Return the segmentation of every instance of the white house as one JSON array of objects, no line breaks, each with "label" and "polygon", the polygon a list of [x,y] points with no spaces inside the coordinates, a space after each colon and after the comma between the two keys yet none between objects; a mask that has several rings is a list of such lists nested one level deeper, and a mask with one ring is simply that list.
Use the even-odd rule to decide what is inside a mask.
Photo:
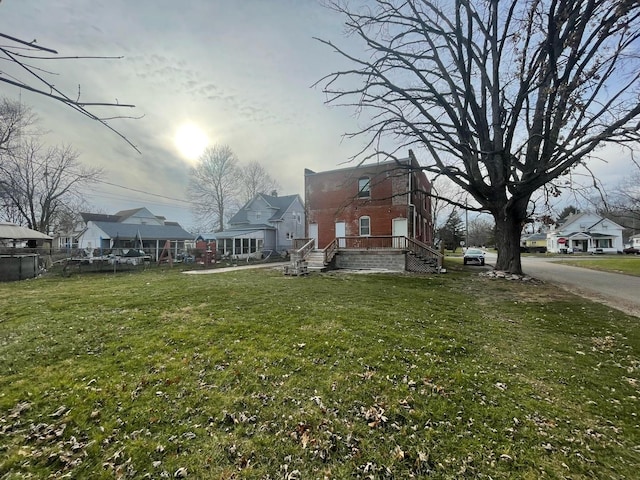
[{"label": "white house", "polygon": [[629,246],[636,248],[640,248],[640,234],[638,234],[631,236],[629,239]]},{"label": "white house", "polygon": [[560,223],[550,229],[547,235],[547,251],[553,253],[579,252],[600,253],[616,253],[623,250],[623,227],[612,221],[593,213],[579,213],[570,215]]},{"label": "white house", "polygon": [[84,228],[77,238],[77,244],[80,249],[104,250],[116,248],[126,249],[131,248],[143,249],[155,259],[164,248],[166,241],[170,241],[171,253],[175,255],[185,249],[185,242],[193,242],[194,235],[185,230],[176,222],[167,221],[165,217],[153,215],[147,208],[138,208],[129,210],[124,210],[111,215],[88,213],[80,213],[85,224]]}]

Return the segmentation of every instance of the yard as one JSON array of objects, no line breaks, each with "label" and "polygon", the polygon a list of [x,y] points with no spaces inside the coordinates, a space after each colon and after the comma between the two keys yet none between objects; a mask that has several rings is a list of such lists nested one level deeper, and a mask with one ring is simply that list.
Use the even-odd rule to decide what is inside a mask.
[{"label": "yard", "polygon": [[591,257],[588,259],[579,259],[563,260],[561,263],[569,265],[597,270],[636,276],[640,276],[640,257],[633,255],[616,256],[612,255]]},{"label": "yard", "polygon": [[419,276],[398,274],[364,275],[338,273],[289,278],[272,269],[205,275],[185,275],[170,268],[133,273],[60,276],[0,285],[0,478],[214,478],[218,479],[395,478],[636,478],[640,462],[639,400],[640,337],[637,319],[537,282],[512,282],[478,277],[477,272],[450,261],[447,275]]}]

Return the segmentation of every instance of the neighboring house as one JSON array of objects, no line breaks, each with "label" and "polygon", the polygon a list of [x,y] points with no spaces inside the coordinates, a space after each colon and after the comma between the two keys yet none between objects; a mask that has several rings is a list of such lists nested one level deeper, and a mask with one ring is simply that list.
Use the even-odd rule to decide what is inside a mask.
[{"label": "neighboring house", "polygon": [[237,212],[228,222],[228,228],[215,234],[217,249],[220,255],[241,258],[261,258],[265,252],[285,253],[292,248],[294,239],[304,237],[305,211],[301,197],[297,195],[278,196],[275,191],[270,195],[258,194]]},{"label": "neighboring house", "polygon": [[138,208],[129,210],[124,210],[111,215],[88,213],[80,213],[85,225],[83,231],[78,235],[77,242],[78,248],[89,250],[100,251],[117,248],[125,249],[132,248],[142,249],[156,259],[163,249],[167,240],[170,242],[171,254],[175,256],[185,250],[185,243],[193,242],[194,236],[185,230],[176,222],[167,221],[165,217],[153,215],[147,208]]},{"label": "neighboring house", "polygon": [[577,213],[569,216],[547,233],[547,251],[554,253],[578,252],[601,253],[615,253],[623,250],[623,242],[622,237],[623,227],[613,221],[592,213]]},{"label": "neighboring house", "polygon": [[430,246],[432,242],[432,225],[430,196],[431,186],[426,176],[419,166],[411,151],[408,159],[360,165],[351,167],[321,172],[315,172],[305,168],[305,202],[307,209],[307,237],[316,239],[316,248],[323,249],[336,238],[382,236],[406,237],[417,240]]},{"label": "neighboring house", "polygon": [[629,239],[629,245],[630,247],[639,248],[640,250],[640,234],[638,234],[631,236]]},{"label": "neighboring house", "polygon": [[547,250],[547,233],[535,233],[521,236],[521,247],[524,252],[532,252],[545,253]]}]

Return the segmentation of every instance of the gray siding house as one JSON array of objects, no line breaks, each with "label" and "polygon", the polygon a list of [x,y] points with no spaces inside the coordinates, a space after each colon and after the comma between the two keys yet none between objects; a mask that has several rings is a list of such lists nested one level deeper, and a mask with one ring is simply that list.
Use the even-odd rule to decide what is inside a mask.
[{"label": "gray siding house", "polygon": [[304,236],[305,215],[303,203],[299,195],[278,196],[274,191],[272,195],[258,194],[244,206],[230,219],[228,228],[221,232],[216,233],[216,247],[220,255],[241,258],[259,258],[274,252],[280,254],[287,252],[292,248],[293,240]]}]

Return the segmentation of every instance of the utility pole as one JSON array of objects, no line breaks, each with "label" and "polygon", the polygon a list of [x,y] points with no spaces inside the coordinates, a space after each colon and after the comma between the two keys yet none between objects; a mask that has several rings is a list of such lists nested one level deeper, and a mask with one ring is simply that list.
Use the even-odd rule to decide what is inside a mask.
[{"label": "utility pole", "polygon": [[465,242],[466,248],[469,248],[468,226],[468,196],[466,196],[465,199]]}]

